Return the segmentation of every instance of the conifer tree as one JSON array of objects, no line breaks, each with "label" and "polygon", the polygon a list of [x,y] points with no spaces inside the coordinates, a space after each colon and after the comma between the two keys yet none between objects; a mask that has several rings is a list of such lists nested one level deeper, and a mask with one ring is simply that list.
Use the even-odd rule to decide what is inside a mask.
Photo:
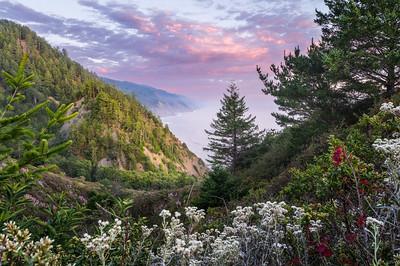
[{"label": "conifer tree", "polygon": [[367,96],[372,97],[381,94],[389,96],[397,92],[400,88],[400,0],[325,0],[325,3],[330,10],[326,13],[318,11],[316,21],[322,28],[322,43],[329,49],[329,53],[325,56],[325,60],[332,76],[340,86],[359,94],[363,97]]},{"label": "conifer tree", "polygon": [[249,108],[246,106],[245,97],[239,96],[239,91],[236,85],[232,83],[228,88],[221,101],[222,106],[217,114],[217,118],[211,123],[211,130],[204,131],[208,134],[209,144],[204,150],[212,152],[208,161],[215,166],[220,166],[228,168],[233,174],[236,170],[240,159],[240,155],[247,151],[251,146],[258,143],[263,132],[264,131],[259,131],[258,127],[255,123],[255,116],[249,115],[245,115]]},{"label": "conifer tree", "polygon": [[274,96],[274,101],[279,107],[280,113],[272,113],[279,125],[284,127],[298,125],[302,123],[306,120],[313,119],[320,124],[328,124],[340,120],[347,114],[351,99],[347,98],[345,92],[336,89],[329,78],[323,62],[324,50],[312,41],[306,53],[302,54],[299,47],[295,48],[293,53],[284,56],[284,61],[279,65],[272,64],[270,68],[274,78],[270,78],[268,74],[263,74],[260,67],[256,66],[261,80],[264,84],[265,88],[262,90],[265,94]]},{"label": "conifer tree", "polygon": [[[73,107],[73,104],[60,104],[56,110],[50,110],[48,100],[38,104],[23,113],[16,110],[16,103],[21,102],[25,99],[25,91],[33,85],[33,74],[26,75],[25,68],[28,60],[28,56],[24,55],[15,74],[3,71],[1,76],[6,85],[6,91],[9,95],[5,103],[0,103],[0,213],[0,225],[11,219],[17,219],[25,209],[29,201],[24,196],[37,182],[41,174],[50,170],[51,166],[47,164],[49,158],[55,154],[60,152],[70,146],[73,141],[67,140],[59,143],[55,143],[55,136],[52,132],[53,129],[58,127],[77,116],[77,113],[69,114],[69,110]],[[32,129],[31,118],[44,109],[48,116],[47,125],[37,130]]]}]

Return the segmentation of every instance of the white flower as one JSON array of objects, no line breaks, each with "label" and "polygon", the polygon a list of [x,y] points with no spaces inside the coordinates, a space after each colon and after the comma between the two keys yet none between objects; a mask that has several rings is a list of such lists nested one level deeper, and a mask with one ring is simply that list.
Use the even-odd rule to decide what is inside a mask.
[{"label": "white flower", "polygon": [[318,232],[321,227],[322,229],[322,222],[319,220],[310,220],[310,226],[309,228],[311,232]]},{"label": "white flower", "polygon": [[168,218],[166,217],[171,217],[171,214],[169,210],[167,210],[163,209],[160,213],[159,216],[163,218],[164,219]]},{"label": "white flower", "polygon": [[379,227],[380,226],[384,226],[384,222],[381,221],[372,217],[367,217],[366,222],[366,223],[368,226],[372,226],[375,225]]},{"label": "white flower", "polygon": [[283,219],[288,211],[285,207],[287,206],[285,202],[278,202],[280,203],[267,201],[268,202],[255,204],[255,205],[258,209],[258,213],[262,218],[262,225],[266,226],[270,226],[276,224],[279,220]]},{"label": "white flower", "polygon": [[188,218],[192,221],[196,223],[197,223],[202,219],[204,219],[205,215],[205,211],[201,209],[197,209],[197,207],[185,207],[185,213]]},{"label": "white flower", "polygon": [[106,228],[110,223],[108,221],[104,221],[98,220],[100,233],[96,236],[92,236],[86,233],[83,236],[80,240],[85,246],[88,250],[98,255],[104,266],[105,260],[105,254],[110,250],[112,245],[120,234],[123,232],[121,226],[122,222],[116,218],[114,223],[107,231]]},{"label": "white flower", "polygon": [[393,108],[394,110],[394,104],[391,102],[386,102],[388,103],[383,103],[380,108],[380,111],[385,112],[390,112]]}]

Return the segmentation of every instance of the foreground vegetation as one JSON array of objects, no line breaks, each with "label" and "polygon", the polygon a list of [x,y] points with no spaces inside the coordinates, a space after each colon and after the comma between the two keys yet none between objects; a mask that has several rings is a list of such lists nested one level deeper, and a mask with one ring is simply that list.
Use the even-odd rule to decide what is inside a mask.
[{"label": "foreground vegetation", "polygon": [[[34,242],[29,232],[21,229],[12,222],[7,222],[0,237],[3,243],[1,251],[3,261],[11,264],[16,262],[59,263],[63,264],[70,262],[86,265],[257,265],[390,265],[399,263],[398,223],[397,219],[399,196],[400,140],[397,134],[390,138],[385,138],[400,128],[400,109],[390,102],[382,105],[379,113],[371,117],[364,116],[345,142],[331,137],[329,151],[319,157],[304,170],[293,170],[293,180],[283,191],[297,206],[282,202],[262,202],[243,207],[239,206],[216,220],[205,220],[205,211],[194,207],[184,207],[184,214],[162,210],[160,214],[160,223],[152,226],[146,225],[145,220],[137,220],[126,214],[131,204],[122,201],[118,212],[110,209],[109,214],[115,221],[99,221],[96,230],[83,234],[78,238],[65,239],[62,247],[53,245],[54,241],[46,237]],[[365,126],[371,127],[373,137],[380,136],[370,144],[361,133]],[[383,167],[386,171],[379,171],[367,160],[384,159]],[[360,150],[369,155],[361,157],[356,155]],[[299,204],[307,200],[308,204]]]}]

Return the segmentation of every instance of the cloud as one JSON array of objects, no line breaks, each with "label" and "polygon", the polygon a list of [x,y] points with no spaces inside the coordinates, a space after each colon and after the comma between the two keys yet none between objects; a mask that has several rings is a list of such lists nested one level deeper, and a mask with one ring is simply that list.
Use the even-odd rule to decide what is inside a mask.
[{"label": "cloud", "polygon": [[256,79],[255,64],[265,65],[280,62],[284,49],[292,49],[297,43],[305,47],[313,36],[318,36],[319,30],[313,23],[313,17],[308,13],[297,14],[294,10],[298,9],[301,1],[274,1],[248,0],[258,8],[244,11],[238,3],[233,5],[217,3],[209,0],[195,0],[201,5],[213,6],[220,12],[224,12],[225,16],[235,22],[232,26],[223,26],[212,23],[196,21],[173,12],[155,9],[144,10],[133,4],[124,4],[113,1],[103,4],[96,1],[80,0],[79,4],[84,8],[92,11],[93,16],[103,23],[98,23],[81,19],[74,19],[44,14],[20,4],[7,1],[0,1],[0,16],[26,24],[53,43],[67,49],[70,55],[84,65],[102,75],[144,83],[165,88],[177,88],[183,92],[207,89],[212,94],[213,88],[207,80]]}]

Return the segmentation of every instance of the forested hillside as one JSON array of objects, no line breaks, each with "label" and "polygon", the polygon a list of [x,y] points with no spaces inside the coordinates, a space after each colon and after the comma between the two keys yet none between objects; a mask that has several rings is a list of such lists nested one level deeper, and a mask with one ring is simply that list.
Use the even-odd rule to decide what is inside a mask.
[{"label": "forested hillside", "polygon": [[[60,129],[59,138],[73,138],[74,142],[70,150],[57,160],[63,171],[72,176],[84,176],[90,180],[95,180],[104,173],[97,172],[99,167],[112,167],[119,170],[148,171],[168,173],[183,173],[195,176],[202,176],[205,172],[205,166],[202,161],[189,151],[185,144],[181,143],[158,118],[140,104],[133,98],[127,96],[112,86],[105,83],[94,74],[88,71],[68,57],[67,51],[54,48],[28,28],[3,19],[0,23],[0,70],[15,70],[24,53],[30,54],[26,69],[35,76],[33,89],[28,91],[24,102],[17,107],[18,111],[26,110],[39,102],[50,99],[53,106],[63,103],[74,103],[72,110],[79,112],[79,116],[66,124]],[[1,101],[5,102],[4,83],[1,83]],[[40,127],[43,123],[40,115],[34,123]]]}]

